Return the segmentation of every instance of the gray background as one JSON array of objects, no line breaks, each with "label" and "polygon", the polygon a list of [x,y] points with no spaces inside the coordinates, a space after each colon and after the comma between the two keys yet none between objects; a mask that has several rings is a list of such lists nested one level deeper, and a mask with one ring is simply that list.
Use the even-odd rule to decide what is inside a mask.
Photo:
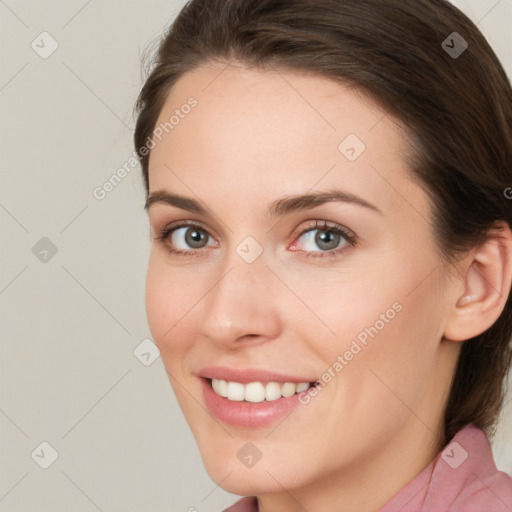
[{"label": "gray background", "polygon": [[[101,201],[92,194],[132,156],[133,104],[142,84],[140,54],[149,42],[155,39],[180,9],[184,1],[0,1],[0,29],[2,64],[0,72],[1,150],[0,226],[2,239],[2,263],[0,271],[0,301],[2,328],[2,353],[0,371],[0,511],[177,511],[219,511],[239,498],[222,491],[206,474],[193,438],[176,403],[160,358],[147,355],[136,358],[134,351],[150,334],[145,315],[144,284],[149,251],[148,222],[143,210],[144,192],[138,166]],[[512,76],[512,40],[508,26],[512,21],[512,0],[462,0],[455,2],[479,24]],[[512,441],[504,435],[512,430],[512,401],[508,401],[493,448],[498,467],[512,475]],[[39,53],[50,50],[52,41],[42,33],[46,30],[59,45],[55,52],[45,59],[30,46],[34,40]],[[39,466],[51,462],[51,449],[39,445],[46,440],[58,453],[58,458],[46,470]]]}]

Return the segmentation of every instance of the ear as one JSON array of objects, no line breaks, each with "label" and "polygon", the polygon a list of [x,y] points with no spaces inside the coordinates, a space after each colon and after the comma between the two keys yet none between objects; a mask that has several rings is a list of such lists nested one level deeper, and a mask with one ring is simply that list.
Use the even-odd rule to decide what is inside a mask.
[{"label": "ear", "polygon": [[451,341],[463,341],[480,335],[493,325],[502,313],[511,290],[512,280],[512,233],[509,226],[504,222],[498,222],[487,234],[484,240],[462,260],[461,271],[461,288],[455,301],[452,312],[448,318],[444,333],[444,338]]}]

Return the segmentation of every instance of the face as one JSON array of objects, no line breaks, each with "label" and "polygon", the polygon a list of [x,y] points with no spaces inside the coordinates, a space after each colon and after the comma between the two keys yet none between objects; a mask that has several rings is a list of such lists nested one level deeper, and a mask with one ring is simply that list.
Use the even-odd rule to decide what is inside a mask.
[{"label": "face", "polygon": [[[234,494],[258,494],[318,485],[338,476],[354,478],[372,466],[383,468],[408,445],[410,450],[434,450],[454,360],[441,340],[452,281],[445,269],[430,226],[431,210],[425,191],[412,180],[406,162],[406,136],[397,122],[363,95],[325,78],[287,71],[256,71],[233,65],[211,65],[186,73],[171,90],[156,127],[178,116],[152,149],[149,166],[150,202],[148,209],[153,239],[147,277],[146,300],[148,322],[178,401],[197,442],[208,474]],[[184,107],[191,96],[195,107]]]}]

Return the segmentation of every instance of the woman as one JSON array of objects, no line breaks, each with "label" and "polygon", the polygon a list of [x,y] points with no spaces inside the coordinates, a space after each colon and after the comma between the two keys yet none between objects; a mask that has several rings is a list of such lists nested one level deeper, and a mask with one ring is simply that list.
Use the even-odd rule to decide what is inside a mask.
[{"label": "woman", "polygon": [[161,42],[154,67],[139,96],[135,144],[142,166],[153,241],[147,276],[146,300],[148,321],[173,388],[212,479],[229,492],[243,496],[229,511],[485,511],[512,510],[512,479],[495,467],[489,444],[503,400],[503,384],[511,361],[512,203],[510,197],[512,150],[512,91],[503,68],[481,33],[469,19],[445,0],[193,0],[184,7]]}]

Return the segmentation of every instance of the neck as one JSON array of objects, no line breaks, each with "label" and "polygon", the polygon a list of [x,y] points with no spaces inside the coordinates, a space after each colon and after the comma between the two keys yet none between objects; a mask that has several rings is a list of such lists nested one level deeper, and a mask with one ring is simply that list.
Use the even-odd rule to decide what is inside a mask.
[{"label": "neck", "polygon": [[351,465],[330,473],[326,476],[322,475],[306,486],[296,489],[285,489],[281,492],[258,496],[259,512],[310,512],[322,510],[322,512],[378,512],[387,502],[431,463],[443,446],[442,431],[442,423],[434,429],[428,428],[417,416],[411,416],[408,421],[398,433],[383,446],[379,453],[374,452],[365,459],[358,459],[357,466]]}]

